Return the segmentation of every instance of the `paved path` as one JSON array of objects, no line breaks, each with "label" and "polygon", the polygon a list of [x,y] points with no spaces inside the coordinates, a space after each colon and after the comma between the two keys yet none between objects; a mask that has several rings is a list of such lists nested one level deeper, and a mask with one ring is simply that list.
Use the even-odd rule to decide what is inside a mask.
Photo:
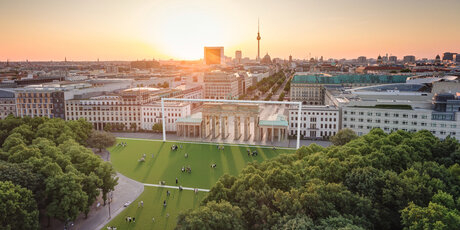
[{"label": "paved path", "polygon": [[[143,184],[129,178],[117,172],[117,176],[119,177],[118,184],[115,188],[113,194],[113,198],[112,202],[110,206],[111,212],[111,217],[114,218],[120,213],[124,210],[124,203],[130,201],[134,201],[144,190]],[[113,219],[109,219],[109,212],[108,205],[99,207],[97,210],[93,210],[88,214],[88,219],[84,220],[84,218],[79,224],[79,220],[75,221],[75,225],[72,229],[90,230],[92,229],[97,230],[102,228]]]},{"label": "paved path", "polygon": [[[200,142],[187,141],[177,140],[179,141],[173,140],[167,140],[166,142],[176,143],[177,142],[184,143],[201,144],[206,145],[233,146],[253,147],[262,148],[267,148],[271,149],[274,147],[270,146],[262,146],[256,145],[238,144],[234,144],[220,143]],[[163,142],[162,140],[152,139],[135,138],[119,137],[120,139],[135,140],[149,141],[158,142]],[[292,148],[275,147],[277,148],[275,149],[287,149],[292,150]]]},{"label": "paved path", "polygon": [[[177,186],[160,185],[158,184],[144,184],[144,186],[157,187],[168,188],[175,189],[179,189],[179,187]],[[194,191],[195,188],[186,187],[182,187],[183,190],[187,190]],[[211,190],[207,189],[202,189],[198,188],[198,191],[208,192]]]},{"label": "paved path", "polygon": [[[158,133],[144,132],[114,132],[113,134],[117,137],[122,138],[145,139],[156,141],[162,141],[162,134]],[[197,138],[193,139],[184,140],[184,137],[178,137],[173,134],[167,134],[167,138],[172,142],[183,142],[188,141],[189,143],[193,143],[197,144],[204,143],[202,139]],[[307,146],[313,143],[317,144],[321,146],[326,147],[332,145],[331,141],[311,140],[302,140],[301,138],[300,143],[301,146]],[[238,143],[234,143],[234,145],[245,145],[243,146],[251,145],[263,147],[263,143],[250,143],[241,141],[243,142]],[[285,147],[294,148],[295,150],[296,144],[296,140],[289,140],[288,146],[282,146]],[[229,144],[223,144],[217,140],[212,143],[219,143],[219,145],[231,145]],[[270,146],[264,146],[267,148],[273,148]],[[280,146],[276,148],[281,149]],[[205,141],[210,141],[209,139]],[[211,143],[206,143],[209,144]]]}]

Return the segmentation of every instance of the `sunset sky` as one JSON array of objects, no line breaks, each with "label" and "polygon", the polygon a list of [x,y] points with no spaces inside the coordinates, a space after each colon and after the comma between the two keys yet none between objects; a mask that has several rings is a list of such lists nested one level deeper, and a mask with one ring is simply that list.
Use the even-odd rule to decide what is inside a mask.
[{"label": "sunset sky", "polygon": [[234,57],[235,50],[241,49],[244,57],[255,58],[257,50],[257,17],[261,20],[261,56],[268,52],[273,57],[287,58],[291,54],[298,59],[323,56],[327,58],[355,58],[361,55],[375,58],[379,55],[392,54],[401,57],[408,54],[430,58],[447,51],[460,52],[460,0],[378,0],[284,0],[122,0],[0,0],[0,61],[13,60],[63,60],[65,56],[69,60],[113,60],[158,59],[202,59],[204,46],[225,46],[225,55]]}]

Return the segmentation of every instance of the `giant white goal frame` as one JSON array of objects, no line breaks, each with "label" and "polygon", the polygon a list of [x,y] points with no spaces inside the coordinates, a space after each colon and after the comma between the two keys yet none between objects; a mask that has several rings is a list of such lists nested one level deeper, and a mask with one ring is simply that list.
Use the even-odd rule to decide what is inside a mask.
[{"label": "giant white goal frame", "polygon": [[163,142],[167,141],[166,140],[166,134],[165,117],[164,102],[167,101],[178,101],[197,102],[201,102],[234,103],[241,103],[264,104],[281,104],[298,105],[297,130],[297,142],[296,149],[300,148],[300,136],[301,116],[302,102],[297,102],[275,101],[259,101],[241,100],[237,100],[215,99],[194,99],[174,98],[161,98],[162,123],[163,138]]}]

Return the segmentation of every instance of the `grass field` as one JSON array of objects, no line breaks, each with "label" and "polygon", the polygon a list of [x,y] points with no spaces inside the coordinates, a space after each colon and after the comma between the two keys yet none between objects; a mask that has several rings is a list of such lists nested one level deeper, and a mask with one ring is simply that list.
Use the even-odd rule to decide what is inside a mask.
[{"label": "grass field", "polygon": [[[167,142],[142,140],[118,139],[118,143],[122,141],[127,143],[127,147],[116,146],[108,149],[111,154],[111,160],[115,169],[122,174],[137,181],[144,183],[157,184],[161,181],[165,181],[167,185],[175,185],[175,179],[178,178],[179,184],[185,187],[208,188],[212,187],[221,175],[225,173],[232,175],[236,175],[250,162],[261,162],[267,159],[272,158],[282,153],[292,152],[295,150],[288,150],[280,149],[274,150],[270,148],[235,146],[225,146],[225,150],[218,150],[216,145],[183,143],[185,144]],[[258,151],[258,156],[247,156],[247,149]],[[182,145],[183,149],[179,148],[176,152],[171,150],[172,144]],[[183,166],[192,168],[192,173],[180,172]],[[146,155],[145,162],[138,162],[145,152]],[[214,169],[209,166],[214,163],[218,166]],[[185,153],[189,154],[187,158],[184,157]],[[150,156],[154,154],[153,158]]]},{"label": "grass field", "polygon": [[[236,175],[250,162],[260,162],[274,157],[282,153],[291,153],[296,150],[274,149],[265,147],[225,146],[225,150],[219,150],[216,145],[195,143],[180,143],[144,140],[124,139],[117,139],[117,143],[126,141],[127,147],[117,146],[109,148],[112,164],[117,171],[128,177],[143,183],[157,184],[161,181],[165,181],[167,185],[176,185],[175,179],[178,178],[178,184],[187,187],[207,189],[211,188],[219,178],[225,173],[232,175]],[[111,221],[107,226],[115,226],[119,229],[172,229],[176,226],[177,216],[181,211],[196,208],[207,193],[199,191],[197,195],[192,191],[179,191],[175,189],[147,187],[137,200]],[[136,223],[128,223],[124,220],[127,216],[136,217]],[[258,156],[248,156],[247,149],[258,151]],[[180,172],[183,166],[192,168],[192,173]],[[171,150],[172,144],[183,145],[176,151]],[[144,200],[144,207],[139,209],[137,203]],[[145,162],[138,162],[145,152]],[[165,198],[168,204],[165,209],[162,204]],[[166,190],[171,191],[171,196],[166,198]],[[214,163],[218,166],[215,168],[209,167]],[[154,223],[151,219],[156,218]],[[169,212],[169,217],[165,216]],[[187,153],[188,157],[183,156]]]},{"label": "grass field", "polygon": [[[187,190],[180,191],[176,189],[169,189],[171,196],[167,197],[166,192],[167,188],[158,188],[145,186],[144,192],[134,202],[115,218],[106,226],[102,229],[106,230],[108,226],[115,226],[118,230],[133,229],[137,229],[142,230],[147,229],[172,229],[176,226],[177,216],[180,211],[191,209],[198,207],[201,201],[205,196],[207,192],[199,192],[196,194],[192,191],[185,191]],[[126,222],[126,216],[136,217],[136,222]],[[143,207],[137,207],[140,201],[144,202]],[[167,204],[166,208],[163,207],[163,201],[166,200]],[[155,221],[151,220],[155,217]],[[166,216],[169,212],[169,217]]]}]

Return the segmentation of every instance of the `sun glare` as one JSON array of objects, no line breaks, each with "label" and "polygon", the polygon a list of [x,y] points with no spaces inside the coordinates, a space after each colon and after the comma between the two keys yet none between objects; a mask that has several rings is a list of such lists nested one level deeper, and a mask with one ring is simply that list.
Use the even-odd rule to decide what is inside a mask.
[{"label": "sun glare", "polygon": [[199,59],[203,57],[203,46],[224,46],[225,35],[221,26],[222,23],[217,16],[203,9],[190,7],[182,7],[155,13],[147,22],[150,24],[145,26],[148,30],[145,36],[148,42],[160,52],[167,55],[172,58],[177,59],[184,59],[188,60],[195,59]]}]

